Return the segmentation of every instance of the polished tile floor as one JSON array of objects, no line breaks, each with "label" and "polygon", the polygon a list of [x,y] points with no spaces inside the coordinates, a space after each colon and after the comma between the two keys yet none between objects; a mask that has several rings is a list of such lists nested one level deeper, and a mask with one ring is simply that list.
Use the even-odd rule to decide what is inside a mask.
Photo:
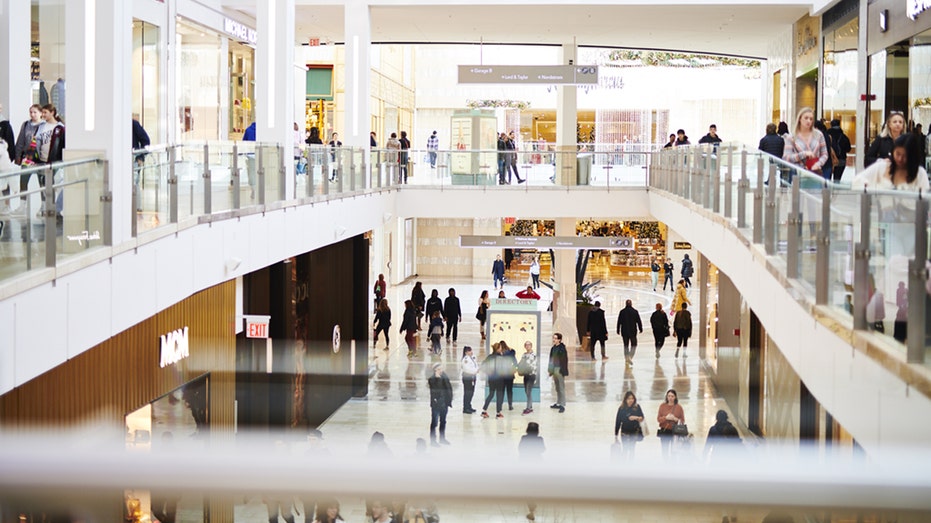
[{"label": "polished tile floor", "polygon": [[[364,453],[372,432],[381,431],[395,458],[414,457],[416,438],[429,439],[430,411],[426,375],[434,362],[443,362],[454,386],[454,408],[449,410],[447,436],[452,445],[427,448],[430,457],[480,451],[483,456],[516,459],[518,442],[530,420],[539,423],[548,448],[543,460],[557,460],[563,451],[603,460],[612,456],[614,416],[625,391],[635,391],[646,415],[649,434],[637,447],[635,460],[663,464],[659,440],[655,436],[657,410],[667,389],[677,389],[693,439],[691,446],[680,445],[672,459],[676,462],[701,461],[705,437],[718,409],[730,410],[701,368],[696,339],[687,357],[674,358],[674,341],[655,359],[649,317],[658,301],[668,310],[673,293],[652,292],[648,276],[612,277],[606,273],[595,277],[608,277],[596,297],[604,304],[610,332],[607,348],[609,359],[592,361],[588,353],[570,347],[570,375],[567,380],[567,404],[564,414],[547,407],[556,400],[550,379],[541,380],[541,400],[530,415],[522,415],[523,404],[515,399],[513,412],[505,408],[503,420],[462,413],[459,362],[462,346],[473,346],[480,361],[487,354],[474,313],[481,290],[492,290],[491,282],[442,280],[435,278],[420,278],[428,296],[435,287],[444,298],[449,287],[454,287],[461,301],[464,319],[457,343],[446,343],[439,358],[428,354],[426,339],[420,339],[418,355],[408,359],[405,342],[397,333],[404,300],[409,297],[414,281],[390,286],[388,296],[394,316],[390,346],[380,339],[371,352],[372,377],[367,398],[349,401],[320,427],[333,453]],[[627,507],[621,512],[617,507],[551,506],[541,503],[535,521],[633,521],[720,522],[722,511],[709,507],[680,507],[656,512],[655,507]],[[458,502],[439,502],[441,521],[526,521],[527,505],[495,501],[479,507]],[[632,368],[625,368],[621,338],[613,334],[617,315],[625,300],[631,298],[646,324]],[[542,335],[541,368],[546,369],[552,328],[545,311],[553,293],[541,286]],[[362,500],[342,499],[342,513],[348,522],[364,520]],[[261,513],[261,499],[237,507],[237,521],[251,521]],[[515,271],[505,289],[508,297],[522,289],[528,275]],[[480,410],[486,380],[480,377],[472,407]],[[759,521],[763,515],[742,511],[740,521]]]}]

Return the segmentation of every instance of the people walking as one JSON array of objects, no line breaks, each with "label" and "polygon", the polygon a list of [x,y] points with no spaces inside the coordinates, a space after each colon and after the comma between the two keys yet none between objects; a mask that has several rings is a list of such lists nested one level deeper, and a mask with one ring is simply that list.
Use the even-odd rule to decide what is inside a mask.
[{"label": "people walking", "polygon": [[632,300],[627,299],[625,304],[625,308],[620,311],[617,320],[617,333],[621,335],[623,339],[625,360],[626,367],[633,366],[633,359],[636,353],[637,345],[637,336],[638,332],[642,333],[643,330],[641,318],[638,311],[632,307]]},{"label": "people walking", "polygon": [[[430,393],[431,416],[430,433],[431,443],[434,447],[442,444],[449,445],[450,443],[446,438],[446,420],[448,409],[452,407],[453,395],[451,384],[447,375],[444,371],[442,362],[433,364],[433,374],[428,380],[428,385]],[[439,444],[437,442],[436,430],[439,425]]]},{"label": "people walking", "polygon": [[508,406],[508,410],[513,410],[513,389],[518,363],[516,357],[516,352],[513,348],[509,347],[504,339],[499,342],[501,353],[504,358],[504,365],[500,359],[498,363],[500,366],[497,371],[499,378],[503,380],[504,390],[507,400]]},{"label": "people walking", "polygon": [[525,351],[522,355],[517,367],[518,375],[522,376],[524,390],[526,398],[526,407],[522,414],[526,415],[533,412],[532,403],[532,392],[537,376],[537,355],[533,348],[533,343],[527,340],[524,344]]},{"label": "people walking", "polygon": [[780,159],[783,157],[785,145],[785,140],[777,132],[777,125],[773,123],[769,123],[766,127],[766,134],[759,140],[758,149],[775,157]]},{"label": "people walking", "polygon": [[636,443],[644,439],[644,432],[642,426],[644,419],[643,411],[637,401],[635,394],[631,391],[627,391],[617,412],[616,416],[614,433],[616,442],[620,434],[620,437],[623,447],[623,456],[625,461],[633,461]]},{"label": "people walking", "polygon": [[434,355],[439,355],[442,349],[441,342],[444,330],[443,321],[440,310],[434,310],[430,316],[429,329],[428,331],[431,344],[431,350]]},{"label": "people walking", "polygon": [[[812,108],[804,107],[799,111],[794,132],[785,138],[786,142],[783,159],[790,163],[814,173],[820,174],[823,167],[829,159],[825,139],[821,132],[814,128],[814,114]],[[792,172],[787,181],[790,185],[792,181]]]},{"label": "people walking", "polygon": [[666,261],[663,265],[664,277],[663,289],[665,292],[667,283],[669,284],[670,290],[675,291],[674,276],[674,265],[671,257],[667,257]]},{"label": "people walking", "polygon": [[566,399],[565,390],[565,378],[569,375],[568,356],[563,340],[562,334],[557,332],[553,334],[552,338],[553,344],[549,356],[549,361],[548,372],[552,377],[554,381],[554,387],[557,397],[556,403],[550,407],[556,409],[562,414],[565,410]]},{"label": "people walking", "polygon": [[590,353],[592,360],[596,360],[595,353],[595,348],[596,342],[600,342],[601,348],[601,355],[603,360],[607,360],[605,345],[608,335],[605,316],[605,312],[601,307],[600,301],[596,301],[593,308],[588,312],[586,332],[588,332]]},{"label": "people walking", "polygon": [[662,303],[657,303],[654,311],[651,316],[650,321],[652,327],[655,345],[655,357],[659,359],[660,351],[665,343],[665,339],[670,335],[669,330],[669,320],[668,316],[663,309]]},{"label": "people walking", "polygon": [[515,139],[515,134],[512,130],[507,136],[505,142],[506,153],[505,158],[505,169],[507,172],[509,185],[511,183],[511,179],[512,172],[515,178],[516,177],[519,184],[527,181],[519,176],[517,165],[518,162],[517,147]]},{"label": "people walking", "polygon": [[691,305],[689,298],[688,298],[684,280],[679,280],[679,281],[675,290],[675,295],[673,299],[672,308],[671,314],[674,314],[681,309],[681,306],[683,303]]},{"label": "people walking", "polygon": [[505,379],[509,365],[502,352],[503,350],[499,342],[492,346],[493,352],[486,357],[481,366],[481,370],[486,376],[488,389],[488,393],[485,398],[481,414],[482,418],[489,418],[488,407],[493,398],[496,402],[496,418],[504,418],[502,411],[504,396]]},{"label": "people walking", "polygon": [[694,270],[692,261],[686,252],[682,261],[681,268],[681,276],[684,281],[685,287],[687,288],[691,286],[691,282],[690,279],[693,274]]},{"label": "people walking", "polygon": [[505,266],[500,254],[496,255],[496,259],[493,263],[492,271],[491,272],[493,276],[493,286],[495,289],[499,289],[499,283],[502,290],[504,285],[504,280]]},{"label": "people walking", "polygon": [[424,290],[423,292],[422,282],[417,281],[411,293],[411,300],[415,308],[416,314],[417,330],[421,330],[421,319],[425,312],[425,308],[426,298]]},{"label": "people walking", "polygon": [[662,453],[663,459],[668,460],[671,456],[671,448],[672,440],[674,436],[673,431],[677,424],[685,424],[685,416],[683,408],[678,401],[677,393],[674,389],[670,389],[666,392],[665,401],[659,406],[657,418],[658,426],[657,434],[661,441]]},{"label": "people walking", "polygon": [[426,146],[428,153],[429,161],[431,168],[435,169],[436,165],[438,148],[439,148],[439,140],[437,135],[437,131],[434,130],[431,135],[428,139]]},{"label": "people walking", "polygon": [[463,413],[468,414],[473,414],[476,410],[472,408],[472,399],[473,399],[479,366],[473,352],[472,348],[468,345],[463,348],[462,357],[460,362],[461,368],[461,377],[463,385]]},{"label": "people walking", "polygon": [[482,342],[486,339],[486,335],[485,326],[487,318],[487,311],[490,306],[490,300],[488,290],[483,290],[478,301],[478,305],[476,317],[479,321],[481,337]]},{"label": "people walking", "polygon": [[832,178],[835,183],[841,181],[846,168],[847,155],[853,149],[849,139],[842,129],[840,119],[834,119],[830,121],[831,127],[826,131],[830,138],[834,154],[837,159],[837,163],[833,166]]},{"label": "people walking", "polygon": [[446,327],[446,341],[449,342],[451,336],[454,343],[458,340],[458,325],[462,320],[460,301],[456,296],[456,292],[454,288],[448,289],[448,297],[445,299],[443,309],[445,315]]},{"label": "people walking", "polygon": [[653,292],[656,292],[656,288],[658,283],[659,275],[661,268],[656,258],[652,258],[651,261],[651,278],[652,288]]},{"label": "people walking", "polygon": [[376,282],[373,287],[374,301],[374,306],[377,308],[382,299],[384,299],[386,295],[387,284],[383,274],[379,274]]},{"label": "people walking", "polygon": [[384,350],[390,350],[390,342],[389,329],[391,325],[391,311],[387,299],[382,299],[376,310],[374,320],[374,333],[373,346],[377,344],[379,333],[384,331],[385,339],[385,346]]},{"label": "people walking", "polygon": [[676,313],[673,324],[677,338],[677,345],[675,357],[679,356],[680,346],[683,353],[683,357],[686,357],[687,342],[692,333],[692,321],[691,314],[688,310],[688,303],[682,303],[680,308]]},{"label": "people walking", "polygon": [[893,149],[895,140],[905,132],[905,119],[904,114],[900,111],[890,111],[888,117],[882,127],[881,134],[872,141],[865,155],[864,162],[864,167],[868,167],[875,163],[878,159],[891,159]]},{"label": "people walking", "polygon": [[529,269],[530,274],[532,279],[532,285],[534,289],[538,289],[540,286],[539,278],[540,276],[540,266],[538,258],[534,256]]},{"label": "people walking", "polygon": [[402,323],[400,327],[400,332],[404,334],[404,338],[407,345],[408,353],[408,357],[412,357],[416,350],[416,344],[415,335],[418,330],[417,323],[417,311],[411,300],[405,300],[405,308],[402,319]]},{"label": "people walking", "polygon": [[406,131],[401,131],[399,141],[400,145],[399,166],[400,164],[399,173],[399,183],[406,184],[408,180],[409,150],[412,147]]},{"label": "people walking", "polygon": [[505,178],[507,166],[507,135],[502,131],[498,136],[496,143],[497,156],[498,180],[498,185],[504,185],[509,183]]}]

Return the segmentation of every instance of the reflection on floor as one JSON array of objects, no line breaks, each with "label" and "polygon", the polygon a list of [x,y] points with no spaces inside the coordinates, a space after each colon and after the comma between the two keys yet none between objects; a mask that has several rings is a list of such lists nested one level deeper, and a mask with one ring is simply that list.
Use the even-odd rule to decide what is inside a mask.
[{"label": "reflection on floor", "polygon": [[[448,416],[447,437],[453,445],[428,448],[428,457],[461,452],[489,459],[516,460],[518,442],[530,421],[539,422],[547,449],[544,459],[566,449],[592,460],[617,459],[613,430],[616,411],[626,390],[634,391],[644,411],[649,435],[637,445],[635,460],[673,468],[678,463],[701,461],[705,437],[719,408],[732,413],[701,368],[696,339],[685,357],[674,358],[675,340],[670,337],[658,360],[654,355],[649,316],[658,302],[668,310],[673,293],[653,293],[648,276],[615,277],[604,271],[605,282],[597,295],[606,310],[609,332],[606,360],[592,361],[588,353],[570,347],[570,374],[566,381],[567,403],[565,414],[547,407],[555,401],[551,379],[541,379],[541,401],[530,415],[522,415],[523,403],[515,400],[513,411],[505,403],[504,419],[479,417],[486,383],[481,376],[471,406],[479,411],[473,414],[462,413],[462,386],[458,364],[463,346],[472,346],[480,362],[488,354],[488,347],[482,343],[473,310],[482,290],[493,290],[489,282],[442,281],[435,278],[422,278],[427,296],[436,287],[444,297],[449,286],[455,287],[464,311],[458,343],[443,343],[443,353],[436,358],[429,354],[425,335],[418,340],[419,354],[409,359],[402,337],[397,334],[398,320],[392,328],[391,346],[385,347],[383,337],[371,352],[372,377],[367,398],[350,401],[321,426],[327,445],[337,453],[364,452],[372,432],[381,431],[395,457],[414,459],[416,438],[429,439],[430,410],[426,376],[433,363],[442,361],[454,387],[454,405]],[[670,464],[662,460],[660,442],[655,436],[657,411],[668,388],[677,390],[693,440],[678,446]],[[535,521],[655,521],[659,514],[646,507],[632,507],[619,515],[614,507],[587,507],[580,503],[570,508],[541,505]],[[451,502],[440,506],[441,521],[526,521],[527,505],[494,502],[479,507]],[[625,368],[621,338],[614,334],[617,315],[626,299],[631,299],[645,325],[632,368]],[[710,507],[680,508],[662,512],[661,521],[721,521],[721,509]],[[548,308],[552,290],[541,286],[542,370],[547,368],[552,328]],[[265,521],[264,505],[256,498],[237,508],[236,521]],[[414,281],[389,288],[388,299],[398,318]],[[341,512],[348,521],[363,521],[364,508],[361,500],[343,499]],[[512,297],[523,285],[508,285],[504,291]],[[745,520],[759,520],[763,515],[747,512]],[[524,282],[527,276],[514,274],[510,280]],[[693,286],[690,298],[697,307],[697,292]]]}]

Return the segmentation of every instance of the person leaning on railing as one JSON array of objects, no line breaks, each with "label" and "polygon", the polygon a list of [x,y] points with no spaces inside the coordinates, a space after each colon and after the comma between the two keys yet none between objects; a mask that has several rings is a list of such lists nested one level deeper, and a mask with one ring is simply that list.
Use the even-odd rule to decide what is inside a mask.
[{"label": "person leaning on railing", "polygon": [[852,182],[852,188],[858,190],[865,188],[885,190],[899,190],[920,191],[926,194],[931,188],[926,170],[921,164],[923,160],[919,138],[914,134],[909,133],[900,135],[894,142],[889,159],[878,161],[857,175]]}]

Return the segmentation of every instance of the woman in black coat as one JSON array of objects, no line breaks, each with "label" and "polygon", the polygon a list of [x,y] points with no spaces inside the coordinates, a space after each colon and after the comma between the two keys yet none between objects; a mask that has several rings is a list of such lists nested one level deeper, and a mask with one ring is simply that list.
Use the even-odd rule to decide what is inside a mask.
[{"label": "woman in black coat", "polygon": [[374,322],[374,335],[373,346],[377,344],[379,332],[384,332],[386,344],[384,350],[390,350],[390,345],[389,328],[391,325],[391,311],[388,304],[388,300],[383,298],[378,305],[375,313]]},{"label": "woman in black coat", "polygon": [[589,336],[589,343],[592,360],[595,360],[595,346],[596,342],[601,342],[601,349],[602,359],[608,359],[605,353],[605,343],[608,337],[604,310],[600,308],[601,304],[599,301],[595,301],[593,309],[589,312],[587,320],[587,329]]},{"label": "woman in black coat", "polygon": [[411,300],[416,312],[417,331],[421,329],[421,318],[423,317],[426,300],[426,297],[422,287],[422,282],[416,282],[411,294]]},{"label": "woman in black coat", "polygon": [[404,334],[405,340],[408,350],[408,356],[410,357],[414,355],[416,348],[416,343],[414,336],[418,329],[417,322],[417,312],[411,300],[405,300],[405,310],[403,314],[402,323],[400,327],[400,332]]},{"label": "woman in black coat", "polygon": [[864,157],[864,166],[867,167],[873,164],[879,159],[890,158],[892,153],[894,141],[905,131],[905,121],[903,113],[899,111],[891,111],[884,125],[880,134],[870,145]]}]

